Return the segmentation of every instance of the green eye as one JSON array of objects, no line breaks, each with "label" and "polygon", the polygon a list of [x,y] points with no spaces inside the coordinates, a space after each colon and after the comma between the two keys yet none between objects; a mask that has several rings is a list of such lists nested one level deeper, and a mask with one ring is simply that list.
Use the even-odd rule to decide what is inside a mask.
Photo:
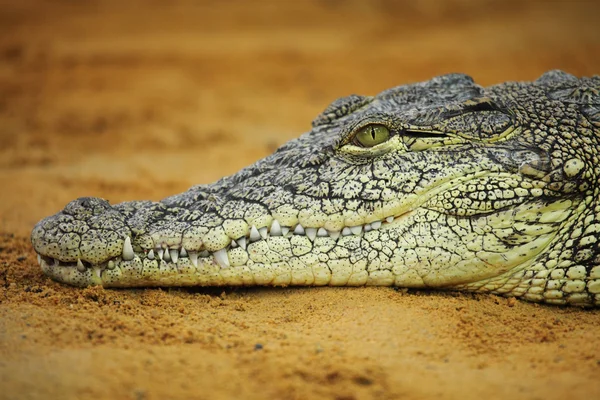
[{"label": "green eye", "polygon": [[388,128],[382,125],[372,124],[364,127],[359,131],[356,134],[354,138],[354,144],[363,147],[372,147],[382,143],[388,140],[390,136],[390,133]]}]

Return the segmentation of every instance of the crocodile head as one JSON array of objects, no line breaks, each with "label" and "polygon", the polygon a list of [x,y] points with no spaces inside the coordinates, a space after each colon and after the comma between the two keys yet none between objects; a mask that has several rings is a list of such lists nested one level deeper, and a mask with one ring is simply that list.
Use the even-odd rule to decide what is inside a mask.
[{"label": "crocodile head", "polygon": [[263,160],[215,183],[197,186],[159,202],[139,201],[112,205],[100,198],[81,198],[71,202],[60,212],[37,223],[31,237],[43,271],[56,280],[75,285],[133,286],[212,285],[394,285],[406,287],[433,287],[492,292],[552,303],[600,304],[600,254],[597,243],[600,233],[598,196],[600,113],[600,78],[579,78],[554,70],[531,83],[506,83],[486,88],[476,85],[470,77],[460,74],[440,76],[429,81],[389,89],[374,97],[354,95],[336,100],[314,120],[311,131],[287,143]]}]

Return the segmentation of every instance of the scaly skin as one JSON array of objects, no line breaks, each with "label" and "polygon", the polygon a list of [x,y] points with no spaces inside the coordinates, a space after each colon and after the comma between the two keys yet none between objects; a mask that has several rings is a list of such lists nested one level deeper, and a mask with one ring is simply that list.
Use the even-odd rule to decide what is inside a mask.
[{"label": "scaly skin", "polygon": [[[554,304],[600,306],[600,203],[599,193],[600,77],[578,79],[561,71],[551,71],[532,83],[510,82],[482,89],[466,75],[445,75],[426,82],[392,88],[372,98],[354,95],[334,101],[313,123],[313,130],[279,148],[275,153],[249,167],[209,185],[200,185],[158,202],[129,202],[113,205],[99,198],[80,198],[69,203],[64,210],[37,223],[31,235],[43,271],[57,281],[79,286],[102,285],[106,287],[211,285],[389,285],[488,292]],[[364,131],[378,142],[364,144]]]}]

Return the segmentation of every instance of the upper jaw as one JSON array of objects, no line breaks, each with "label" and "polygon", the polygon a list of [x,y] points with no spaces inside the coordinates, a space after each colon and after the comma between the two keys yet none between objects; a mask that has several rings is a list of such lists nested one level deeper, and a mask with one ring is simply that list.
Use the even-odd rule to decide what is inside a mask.
[{"label": "upper jaw", "polygon": [[[92,255],[92,261],[80,252],[70,252],[60,253],[60,246],[56,242],[48,243],[47,238],[40,234],[48,223],[64,219],[61,213],[40,222],[32,234],[32,242],[38,255],[38,262],[44,270],[62,267],[74,268],[83,273],[89,269],[95,271],[96,275],[100,276],[99,270],[111,269],[121,261],[130,261],[137,257],[141,259],[156,259],[169,263],[177,264],[180,259],[189,259],[193,265],[198,266],[198,259],[210,257],[222,268],[231,267],[227,252],[238,247],[245,250],[255,242],[262,240],[267,240],[271,237],[282,237],[290,239],[294,236],[304,236],[313,242],[322,238],[336,241],[347,236],[359,236],[373,230],[384,229],[395,221],[396,216],[390,216],[382,220],[374,220],[364,224],[344,227],[340,230],[328,230],[323,227],[319,228],[305,227],[300,224],[289,226],[282,225],[277,219],[272,219],[270,225],[259,227],[251,225],[247,233],[229,241],[225,247],[215,250],[210,250],[203,248],[201,239],[193,246],[186,247],[182,241],[172,240],[150,240],[144,235],[137,236],[131,233],[118,240],[112,247],[119,246],[120,251],[111,253],[110,257],[98,259]],[[149,241],[152,245],[148,246]]]}]

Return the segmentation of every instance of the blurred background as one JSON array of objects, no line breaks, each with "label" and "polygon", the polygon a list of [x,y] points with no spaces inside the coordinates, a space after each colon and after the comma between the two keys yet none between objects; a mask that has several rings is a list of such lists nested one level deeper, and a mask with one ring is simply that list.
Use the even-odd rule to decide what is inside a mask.
[{"label": "blurred background", "polygon": [[466,72],[483,86],[510,80],[533,80],[548,69],[560,68],[578,76],[600,74],[600,2],[454,0],[444,1],[344,1],[338,0],[268,1],[108,0],[104,1],[48,0],[8,1],[0,1],[0,185],[0,229],[27,235],[36,220],[61,208],[72,198],[87,195],[101,196],[113,202],[142,198],[159,199],[198,183],[206,183],[233,172],[272,152],[277,146],[309,129],[311,120],[335,98],[354,93],[373,95],[386,88],[451,72]]}]

